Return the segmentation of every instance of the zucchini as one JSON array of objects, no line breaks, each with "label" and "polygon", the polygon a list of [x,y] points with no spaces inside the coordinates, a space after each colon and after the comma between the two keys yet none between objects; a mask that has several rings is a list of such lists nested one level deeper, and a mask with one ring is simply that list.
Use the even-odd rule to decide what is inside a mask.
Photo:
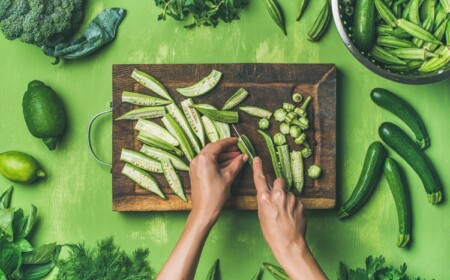
[{"label": "zucchini", "polygon": [[165,196],[161,191],[156,180],[150,175],[146,172],[130,164],[126,163],[122,171],[123,176],[124,175],[140,186],[156,194],[165,200]]},{"label": "zucchini", "polygon": [[413,168],[420,178],[427,193],[428,201],[433,205],[442,201],[442,187],[435,170],[429,159],[425,154],[403,130],[394,124],[386,122],[379,127],[379,134],[382,140],[402,157]]},{"label": "zucchini", "polygon": [[140,118],[136,124],[134,129],[140,131],[144,137],[145,136],[151,138],[155,138],[160,141],[174,146],[178,146],[179,144],[178,140],[168,131],[161,126],[151,121],[141,119]]},{"label": "zucchini", "polygon": [[201,149],[197,138],[192,128],[189,124],[186,118],[183,114],[179,107],[174,103],[171,104],[166,106],[167,111],[182,129],[189,140],[188,139],[188,143],[190,142],[192,146],[192,147],[196,153],[199,153]]},{"label": "zucchini", "polygon": [[367,151],[359,179],[350,197],[341,208],[338,214],[338,218],[341,219],[348,217],[358,211],[366,202],[374,190],[382,176],[383,170],[383,164],[386,157],[387,153],[381,142],[375,140],[369,147]]},{"label": "zucchini", "polygon": [[237,112],[233,111],[217,110],[215,109],[205,108],[204,104],[194,104],[193,107],[198,110],[198,111],[212,120],[227,123],[237,123],[239,120],[239,116]]},{"label": "zucchini", "polygon": [[384,167],[384,173],[387,179],[391,192],[393,196],[396,207],[398,219],[399,229],[397,240],[397,247],[405,247],[409,243],[411,234],[411,208],[409,194],[403,172],[397,162],[393,159],[388,157],[385,162]]},{"label": "zucchini", "polygon": [[279,267],[269,263],[264,262],[263,265],[276,280],[290,280],[290,277],[285,273],[283,269]]},{"label": "zucchini", "polygon": [[187,120],[195,134],[200,141],[203,148],[205,145],[205,135],[204,128],[201,121],[199,113],[195,109],[191,107],[194,104],[191,98],[189,98],[181,102],[181,106]]},{"label": "zucchini", "polygon": [[210,143],[214,143],[221,139],[220,138],[220,137],[215,124],[211,119],[206,116],[202,116],[201,119],[202,122],[205,129],[206,135]]},{"label": "zucchini", "polygon": [[134,105],[145,106],[159,106],[166,105],[171,103],[171,101],[147,95],[133,92],[125,91],[122,94],[122,102],[125,103],[129,103]]},{"label": "zucchini", "polygon": [[291,163],[291,168],[292,174],[293,184],[300,195],[302,193],[304,185],[304,166],[302,153],[299,151],[294,151],[290,153]]},{"label": "zucchini", "polygon": [[208,76],[207,76],[203,78],[199,81],[190,86],[182,88],[176,88],[176,91],[180,93],[182,95],[186,97],[197,97],[207,93],[213,89],[218,83],[222,77],[222,73],[219,71],[213,69]]},{"label": "zucchini", "polygon": [[393,93],[385,89],[379,88],[374,88],[371,92],[370,96],[373,102],[379,106],[389,111],[401,119],[414,133],[416,138],[416,142],[421,149],[427,148],[430,144],[430,140],[427,132],[422,120],[418,114],[410,104]]},{"label": "zucchini", "polygon": [[141,153],[123,148],[121,152],[120,160],[131,164],[144,170],[156,173],[163,173],[163,171],[160,162],[149,157]]},{"label": "zucchini", "polygon": [[289,150],[287,143],[286,145],[278,146],[277,149],[278,155],[282,173],[284,179],[287,185],[287,189],[289,190],[292,188],[293,182],[292,175],[291,162]]},{"label": "zucchini", "polygon": [[174,100],[172,98],[165,87],[155,78],[149,74],[143,72],[138,70],[139,69],[134,69],[131,76],[134,79],[142,85],[165,99],[172,101]]},{"label": "zucchini", "polygon": [[187,159],[190,161],[195,157],[195,153],[189,142],[188,138],[179,125],[175,120],[170,114],[168,114],[162,118],[162,121],[168,130],[174,135],[175,135],[180,144],[180,147]]},{"label": "zucchini", "polygon": [[144,131],[141,131],[136,138],[141,142],[152,147],[158,148],[176,156],[183,156],[184,154],[181,150],[174,146],[163,141],[158,138],[151,135]]},{"label": "zucchini", "polygon": [[172,163],[175,168],[182,171],[189,171],[189,166],[184,163],[181,159],[174,155],[161,149],[144,144],[141,148],[140,152],[145,155],[156,160],[161,161],[164,159],[169,159]]},{"label": "zucchini", "polygon": [[183,201],[187,202],[187,200],[183,190],[183,187],[181,181],[172,164],[170,159],[164,158],[161,160],[161,164],[164,175],[165,178],[173,192],[179,196]]},{"label": "zucchini", "polygon": [[375,32],[375,6],[373,0],[358,0],[356,3],[355,12],[353,26],[353,39],[356,47],[361,51],[365,52],[370,51],[372,47],[374,42]]},{"label": "zucchini", "polygon": [[241,103],[249,94],[244,88],[241,88],[235,93],[226,101],[221,110],[228,110],[233,108]]},{"label": "zucchini", "polygon": [[258,130],[258,133],[263,136],[264,139],[267,147],[269,151],[269,153],[271,157],[272,164],[275,174],[277,178],[282,178],[282,175],[280,167],[278,161],[274,145],[272,139],[268,134],[261,130]]},{"label": "zucchini", "polygon": [[158,118],[164,116],[166,113],[164,106],[157,106],[155,107],[146,107],[133,110],[130,111],[117,118],[116,117],[116,121],[121,120],[137,120],[142,118],[143,119]]}]

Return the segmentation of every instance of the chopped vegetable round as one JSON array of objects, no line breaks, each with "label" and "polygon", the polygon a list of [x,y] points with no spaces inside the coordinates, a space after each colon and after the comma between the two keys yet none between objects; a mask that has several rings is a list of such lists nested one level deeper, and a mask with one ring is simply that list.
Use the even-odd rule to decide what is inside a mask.
[{"label": "chopped vegetable round", "polygon": [[313,179],[318,179],[316,178],[320,177],[321,173],[321,168],[319,166],[315,165],[311,165],[308,169],[308,176]]}]

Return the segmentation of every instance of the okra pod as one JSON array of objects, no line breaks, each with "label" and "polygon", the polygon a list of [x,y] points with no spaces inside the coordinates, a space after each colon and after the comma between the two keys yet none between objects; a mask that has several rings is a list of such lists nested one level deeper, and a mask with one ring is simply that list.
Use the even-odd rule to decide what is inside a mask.
[{"label": "okra pod", "polygon": [[166,112],[164,106],[158,106],[154,107],[146,107],[133,110],[130,111],[117,118],[116,117],[116,121],[121,120],[132,120],[145,119],[158,118],[164,116]]},{"label": "okra pod", "polygon": [[421,48],[402,48],[398,49],[395,49],[390,51],[392,54],[401,59],[412,60],[426,60],[433,57],[436,57],[437,55],[425,49]]},{"label": "okra pod", "polygon": [[233,111],[218,110],[214,109],[208,109],[201,105],[203,104],[194,104],[193,107],[198,110],[198,111],[212,120],[218,121],[226,123],[237,123],[239,120],[239,116],[237,112]]},{"label": "okra pod", "polygon": [[181,106],[185,116],[188,122],[198,139],[199,139],[202,146],[203,148],[205,145],[205,134],[203,126],[198,111],[191,106],[194,104],[191,98],[189,98],[181,102]]},{"label": "okra pod", "polygon": [[398,72],[405,72],[413,70],[415,70],[421,67],[421,65],[425,62],[418,60],[408,61],[406,65],[390,64],[386,64],[383,66],[387,69]]},{"label": "okra pod", "polygon": [[220,80],[222,76],[221,72],[214,69],[213,69],[208,76],[207,76],[203,78],[199,81],[187,87],[181,88],[176,88],[177,92],[186,97],[197,97],[207,93],[213,89],[218,83]]},{"label": "okra pod", "polygon": [[[447,19],[445,19],[437,28],[434,32],[433,34],[437,39],[442,41],[443,38],[445,34],[445,33],[447,29],[449,33],[450,32],[450,28],[448,25],[449,20]],[[432,52],[436,50],[438,46],[437,44],[430,43],[426,43],[424,46],[424,48]]]},{"label": "okra pod", "polygon": [[439,57],[435,57],[425,62],[419,69],[420,72],[433,72],[441,69],[447,65],[450,61],[450,51],[449,46],[445,46],[439,52],[439,48],[437,52],[439,55]]},{"label": "okra pod", "polygon": [[397,26],[397,21],[398,21],[396,17],[389,8],[383,1],[384,0],[374,0],[375,6],[379,14],[388,25],[394,28]]},{"label": "okra pod", "polygon": [[144,170],[151,172],[158,173],[163,173],[162,168],[160,162],[149,157],[141,153],[131,150],[123,148],[121,152],[120,159],[120,160],[131,164]]},{"label": "okra pod", "polygon": [[166,114],[162,119],[163,124],[164,124],[169,131],[171,133],[175,136],[180,144],[180,147],[183,152],[188,160],[190,161],[195,157],[195,153],[193,149],[190,144],[187,136],[182,129],[175,119],[169,114]]},{"label": "okra pod", "polygon": [[168,158],[164,158],[161,160],[161,164],[164,175],[165,178],[173,192],[179,196],[183,201],[187,202],[187,200],[183,190],[183,187],[180,178],[176,172],[174,167],[172,164],[171,160],[167,159]]},{"label": "okra pod", "polygon": [[164,195],[161,191],[156,180],[149,174],[146,172],[130,164],[126,163],[121,173],[127,177],[140,186],[156,194],[162,198],[165,199]]},{"label": "okra pod", "polygon": [[415,47],[415,45],[409,41],[404,39],[400,39],[390,35],[386,35],[388,36],[378,36],[376,40],[376,44],[380,46],[391,48],[410,48]]},{"label": "okra pod", "polygon": [[125,103],[129,103],[134,105],[145,106],[159,106],[166,105],[171,103],[171,101],[143,94],[133,92],[125,91],[122,94],[122,102]]},{"label": "okra pod", "polygon": [[178,146],[179,144],[178,140],[168,131],[161,126],[157,124],[154,122],[147,120],[139,119],[134,128],[136,130],[140,131],[144,136],[152,138],[156,138],[158,140],[174,146]]},{"label": "okra pod", "polygon": [[220,137],[216,127],[213,120],[212,120],[206,116],[202,116],[201,118],[203,125],[205,129],[206,135],[210,143],[214,143],[221,139],[220,138]]},{"label": "okra pod", "polygon": [[287,185],[287,190],[291,190],[293,183],[292,175],[291,162],[289,149],[287,144],[276,147],[278,148],[277,149],[277,150],[281,167],[281,171],[284,179]]},{"label": "okra pod", "polygon": [[408,64],[404,61],[398,58],[389,52],[380,47],[376,45],[375,45],[371,51],[371,53],[372,57],[378,61],[383,62],[381,63],[392,64],[404,65]]},{"label": "okra pod", "polygon": [[411,22],[416,24],[419,25],[421,24],[420,16],[419,12],[420,0],[411,0],[411,2],[410,9],[408,17]]},{"label": "okra pod", "polygon": [[331,15],[331,8],[328,0],[325,0],[324,6],[323,6],[318,15],[313,25],[308,34],[308,40],[311,41],[319,41],[320,39],[326,31],[330,21]]},{"label": "okra pod", "polygon": [[439,26],[446,18],[447,20],[447,14],[444,10],[441,4],[439,2],[436,7],[435,15],[436,13],[435,22],[435,27]]},{"label": "okra pod", "polygon": [[282,176],[281,170],[279,165],[274,145],[272,139],[268,134],[261,130],[258,130],[258,133],[263,136],[264,139],[267,147],[269,151],[269,153],[271,157],[272,164],[275,174],[277,178],[281,178]]},{"label": "okra pod", "polygon": [[196,153],[199,153],[201,149],[197,138],[192,128],[189,124],[186,118],[178,106],[174,103],[171,104],[166,106],[167,111],[178,124],[184,132],[187,137],[193,148]]},{"label": "okra pod", "polygon": [[165,87],[154,77],[149,74],[143,72],[138,70],[139,69],[134,69],[131,76],[134,79],[142,85],[165,99],[172,101],[174,100],[172,98]]},{"label": "okra pod", "polygon": [[220,279],[219,272],[219,265],[220,261],[221,260],[217,259],[216,260],[211,267],[207,275],[206,280],[216,280]]},{"label": "okra pod", "polygon": [[437,39],[432,34],[421,27],[407,20],[403,19],[398,19],[397,22],[398,27],[402,29],[406,32],[412,36],[427,42],[434,43],[440,45],[444,44],[443,43]]},{"label": "okra pod", "polygon": [[237,146],[241,152],[242,153],[248,155],[249,159],[250,160],[247,161],[252,168],[253,165],[253,160],[256,155],[254,148],[249,138],[244,134],[242,134],[240,138],[238,138]]},{"label": "okra pod", "polygon": [[444,11],[448,14],[450,13],[450,0],[440,0],[440,2],[443,7]]},{"label": "okra pod", "polygon": [[266,263],[264,261],[263,265],[276,280],[290,280],[290,277],[285,273],[283,269],[279,267],[272,264]]},{"label": "okra pod", "polygon": [[260,107],[254,106],[242,106],[244,107],[239,107],[240,110],[246,113],[256,117],[270,119],[272,115],[272,112],[269,111]]},{"label": "okra pod", "polygon": [[228,110],[233,108],[241,103],[249,94],[244,88],[241,88],[235,93],[226,101],[221,110]]},{"label": "okra pod", "polygon": [[273,20],[281,29],[286,36],[287,34],[285,26],[284,15],[281,7],[277,1],[278,0],[264,0],[264,3],[266,8]]},{"label": "okra pod", "polygon": [[379,25],[376,30],[378,35],[381,36],[389,36],[387,35],[393,36],[400,39],[408,39],[412,37],[411,35],[410,35],[400,28],[393,28],[388,25]]},{"label": "okra pod", "polygon": [[180,158],[162,149],[148,145],[144,144],[139,151],[143,154],[158,161],[162,161],[162,159],[169,159],[177,170],[184,171],[189,171],[189,166],[184,163]]},{"label": "okra pod", "polygon": [[301,18],[305,10],[308,3],[308,0],[297,0],[297,16],[296,21],[300,21]]},{"label": "okra pod", "polygon": [[183,156],[184,154],[181,150],[174,146],[166,142],[143,131],[141,131],[136,138],[141,142],[152,147],[158,148],[174,155],[179,156]]},{"label": "okra pod", "polygon": [[298,151],[294,151],[290,153],[292,174],[293,184],[300,195],[302,193],[304,185],[304,166],[302,152]]}]

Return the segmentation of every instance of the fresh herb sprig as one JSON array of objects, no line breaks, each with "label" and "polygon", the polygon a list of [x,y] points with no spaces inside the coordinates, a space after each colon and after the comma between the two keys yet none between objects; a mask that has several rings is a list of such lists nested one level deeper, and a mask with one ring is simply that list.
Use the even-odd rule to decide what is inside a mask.
[{"label": "fresh herb sprig", "polygon": [[169,16],[178,21],[183,21],[192,17],[193,22],[184,26],[187,28],[191,28],[203,25],[216,27],[220,20],[227,23],[239,19],[239,10],[240,10],[247,6],[250,0],[174,0],[155,0],[156,6],[163,8],[163,12],[158,16],[158,20],[166,20],[166,16]]}]

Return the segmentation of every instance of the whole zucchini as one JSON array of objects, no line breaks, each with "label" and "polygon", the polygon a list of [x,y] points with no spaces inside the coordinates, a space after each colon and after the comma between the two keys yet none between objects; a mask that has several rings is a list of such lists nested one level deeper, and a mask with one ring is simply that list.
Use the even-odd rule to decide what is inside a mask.
[{"label": "whole zucchini", "polygon": [[430,141],[427,132],[423,123],[420,117],[413,107],[405,101],[396,95],[389,91],[385,89],[379,88],[374,88],[371,92],[370,96],[373,102],[379,106],[389,111],[394,114],[407,124],[416,136],[416,142],[421,149],[425,149],[430,145]]},{"label": "whole zucchini", "polygon": [[381,178],[383,170],[383,164],[387,153],[381,142],[375,140],[369,147],[367,151],[363,167],[357,184],[350,197],[340,210],[338,214],[338,218],[341,219],[348,217],[359,210],[363,206],[370,196]]},{"label": "whole zucchini", "polygon": [[357,0],[356,3],[354,18],[353,27],[353,36],[354,42],[357,47],[360,51],[370,51],[374,43],[375,33],[375,6],[373,0]]},{"label": "whole zucchini", "polygon": [[435,170],[429,159],[425,154],[403,130],[394,124],[387,122],[379,126],[379,134],[382,140],[402,157],[416,172],[422,181],[428,197],[428,201],[433,205],[442,201],[442,187]]}]

